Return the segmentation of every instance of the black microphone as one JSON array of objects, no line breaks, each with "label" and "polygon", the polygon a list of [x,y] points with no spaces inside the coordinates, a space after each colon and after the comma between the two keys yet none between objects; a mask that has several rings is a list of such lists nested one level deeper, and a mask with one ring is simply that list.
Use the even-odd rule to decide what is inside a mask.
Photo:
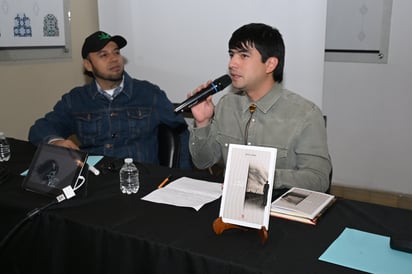
[{"label": "black microphone", "polygon": [[226,74],[216,79],[208,86],[187,99],[175,108],[174,112],[177,112],[182,111],[195,105],[204,100],[209,96],[218,92],[224,89],[229,85],[230,85],[232,81],[229,75]]}]

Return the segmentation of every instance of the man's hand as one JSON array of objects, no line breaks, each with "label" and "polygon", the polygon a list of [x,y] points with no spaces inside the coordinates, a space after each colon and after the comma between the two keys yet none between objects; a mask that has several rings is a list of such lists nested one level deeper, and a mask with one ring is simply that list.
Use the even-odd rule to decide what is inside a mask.
[{"label": "man's hand", "polygon": [[64,139],[66,140],[57,140],[50,142],[50,144],[60,146],[69,148],[79,150],[79,147],[72,141],[68,139]]},{"label": "man's hand", "polygon": [[[193,116],[195,120],[195,126],[198,127],[203,127],[207,125],[210,121],[213,115],[214,111],[214,105],[212,100],[212,96],[209,96],[206,100],[202,101],[191,108],[191,111]],[[198,87],[190,93],[186,95],[188,98],[210,85],[212,81],[209,80],[208,82]]]}]

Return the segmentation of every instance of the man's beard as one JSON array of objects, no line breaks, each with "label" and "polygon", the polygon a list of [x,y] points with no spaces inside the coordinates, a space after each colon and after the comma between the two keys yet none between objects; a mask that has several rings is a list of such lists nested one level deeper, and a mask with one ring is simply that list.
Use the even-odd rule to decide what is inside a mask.
[{"label": "man's beard", "polygon": [[93,76],[94,74],[95,78],[99,78],[106,81],[111,81],[116,82],[121,81],[123,77],[124,69],[122,69],[120,73],[113,75],[103,74],[99,72],[99,71],[94,68],[93,69]]},{"label": "man's beard", "polygon": [[117,74],[113,75],[104,74],[99,71],[94,65],[90,59],[89,61],[92,67],[92,73],[96,79],[97,78],[107,81],[118,82],[122,80],[123,78],[124,71],[124,67],[122,67],[122,71]]}]

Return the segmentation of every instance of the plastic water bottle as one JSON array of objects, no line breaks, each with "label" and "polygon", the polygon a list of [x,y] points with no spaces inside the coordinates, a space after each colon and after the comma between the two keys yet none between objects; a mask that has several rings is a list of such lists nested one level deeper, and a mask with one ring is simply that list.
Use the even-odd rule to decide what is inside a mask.
[{"label": "plastic water bottle", "polygon": [[120,170],[120,189],[122,193],[128,194],[137,193],[139,188],[139,172],[138,168],[134,165],[133,160],[132,158],[127,158],[124,160],[124,164]]},{"label": "plastic water bottle", "polygon": [[11,156],[10,150],[10,146],[8,142],[4,133],[2,132],[0,132],[0,162],[7,161],[10,159],[10,154]]}]

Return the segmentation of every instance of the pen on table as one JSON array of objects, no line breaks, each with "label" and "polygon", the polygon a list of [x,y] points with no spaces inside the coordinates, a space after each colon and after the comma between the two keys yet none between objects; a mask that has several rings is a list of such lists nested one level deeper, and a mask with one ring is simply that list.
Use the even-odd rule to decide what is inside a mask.
[{"label": "pen on table", "polygon": [[158,185],[158,189],[162,188],[170,179],[171,178],[171,174],[169,175]]},{"label": "pen on table", "polygon": [[90,170],[94,175],[98,176],[100,173],[100,171],[98,169],[91,165],[88,165],[89,172]]}]

